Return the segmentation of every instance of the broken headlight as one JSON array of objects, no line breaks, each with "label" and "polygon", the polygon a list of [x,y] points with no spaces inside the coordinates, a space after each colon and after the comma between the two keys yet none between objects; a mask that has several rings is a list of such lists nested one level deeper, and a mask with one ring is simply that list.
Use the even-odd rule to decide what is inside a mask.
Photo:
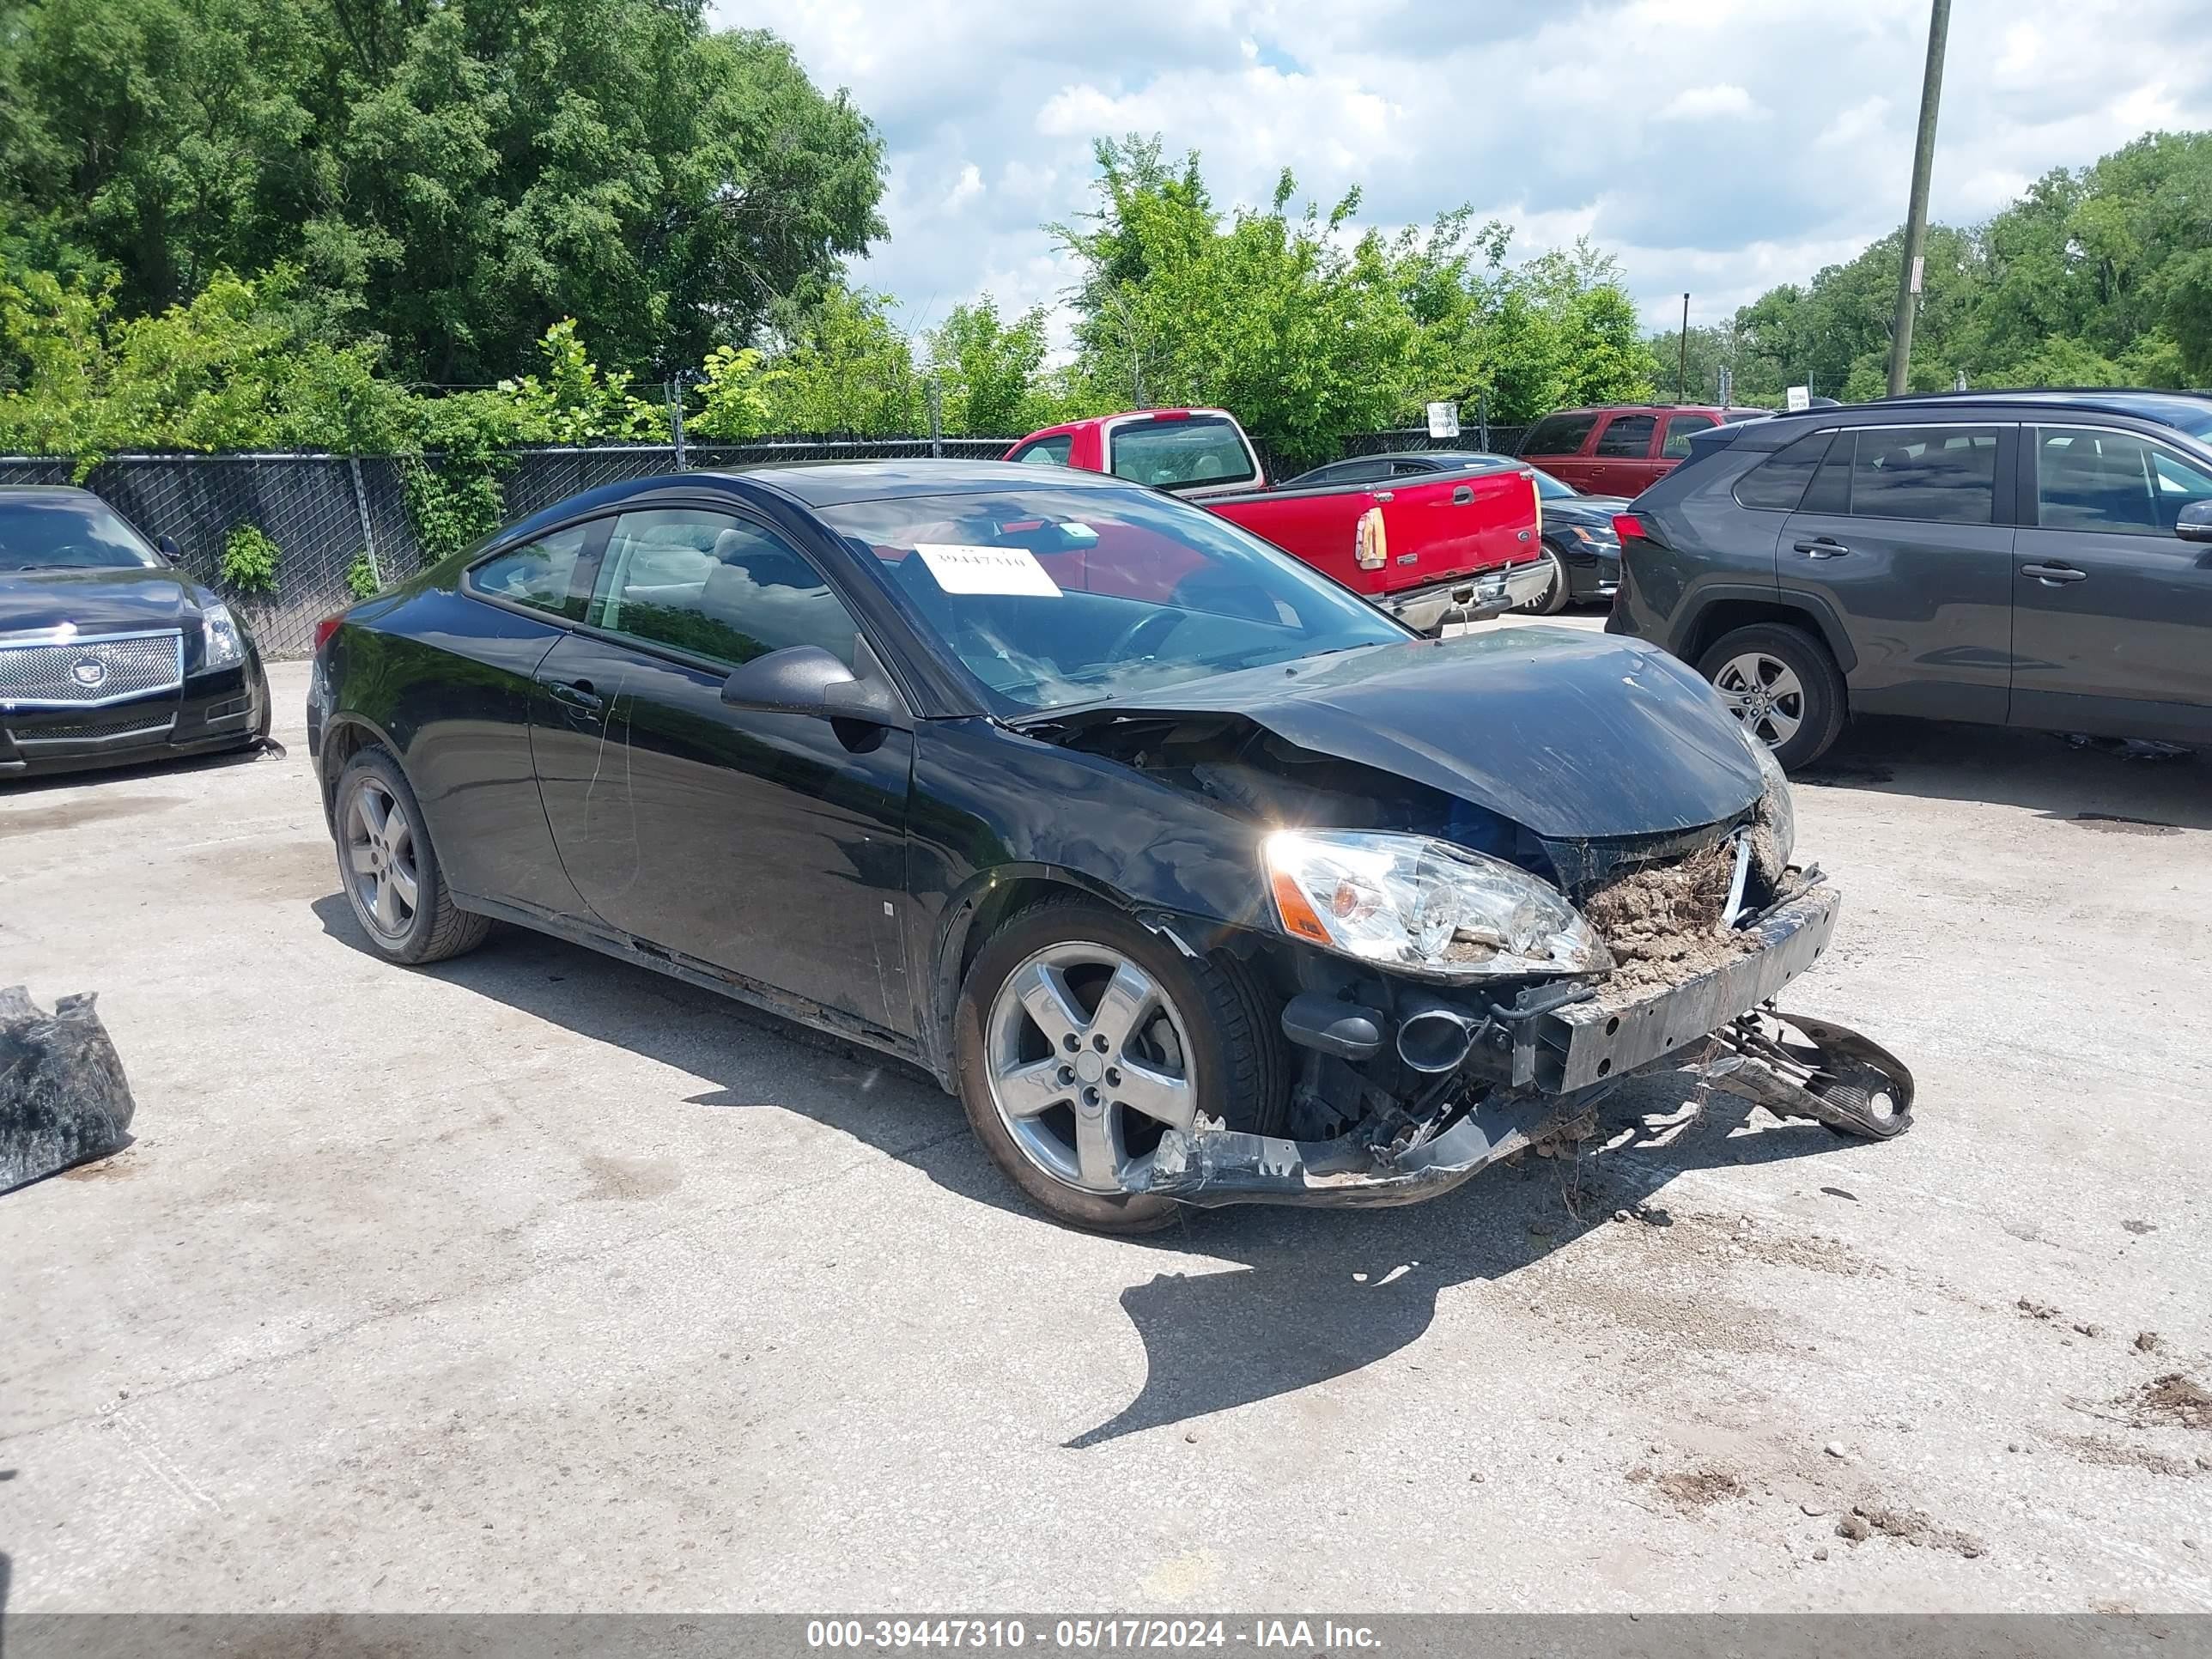
[{"label": "broken headlight", "polygon": [[1282,830],[1267,836],[1261,855],[1281,927],[1291,936],[1382,968],[1444,980],[1600,971],[1612,967],[1612,957],[1594,930],[1557,890],[1511,864],[1444,842],[1415,836],[1347,831]]},{"label": "broken headlight", "polygon": [[1794,851],[1795,823],[1794,801],[1790,783],[1773,751],[1747,727],[1739,727],[1763,777],[1764,789],[1757,810],[1757,823],[1771,835],[1777,845],[1776,872],[1787,866]]}]

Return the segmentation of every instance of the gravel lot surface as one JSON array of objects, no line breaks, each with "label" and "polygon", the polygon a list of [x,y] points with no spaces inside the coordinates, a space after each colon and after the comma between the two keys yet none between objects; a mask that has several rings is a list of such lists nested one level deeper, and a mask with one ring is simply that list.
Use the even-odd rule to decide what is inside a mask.
[{"label": "gravel lot surface", "polygon": [[651,974],[517,931],[430,971],[392,969],[368,956],[338,890],[300,726],[304,667],[272,672],[289,756],[0,788],[0,982],[95,992],[137,1093],[137,1143],[116,1157],[0,1199],[0,1575],[9,1610],[1398,1609],[2212,1609],[2212,1421],[2189,1390],[2211,1380],[2212,760],[2133,763],[2036,735],[1891,725],[1861,727],[1799,789],[1800,844],[1846,896],[1838,943],[1789,1004],[1858,1026],[1917,1068],[1918,1127],[1875,1146],[1641,1082],[1580,1159],[1528,1159],[1428,1206],[1368,1214],[1216,1212],[1148,1243],[1066,1232],[1024,1210],[933,1084]]}]

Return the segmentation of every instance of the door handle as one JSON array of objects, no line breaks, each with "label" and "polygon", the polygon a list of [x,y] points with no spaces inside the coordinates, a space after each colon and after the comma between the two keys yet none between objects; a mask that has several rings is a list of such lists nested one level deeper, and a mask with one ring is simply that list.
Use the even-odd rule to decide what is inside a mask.
[{"label": "door handle", "polygon": [[1457,505],[1472,503],[1474,493],[1470,485],[1462,485],[1455,488],[1451,499],[1453,504]]},{"label": "door handle", "polygon": [[2057,586],[2086,580],[2088,573],[2064,564],[2032,563],[2021,566],[2021,574],[2037,580],[2048,586]]},{"label": "door handle", "polygon": [[1823,536],[1796,542],[1793,550],[1817,559],[1833,558],[1847,555],[1850,550],[1847,546],[1828,537]]},{"label": "door handle", "polygon": [[576,682],[551,681],[547,683],[548,693],[556,701],[583,712],[597,712],[605,706],[605,699],[595,693],[589,680],[580,680]]}]

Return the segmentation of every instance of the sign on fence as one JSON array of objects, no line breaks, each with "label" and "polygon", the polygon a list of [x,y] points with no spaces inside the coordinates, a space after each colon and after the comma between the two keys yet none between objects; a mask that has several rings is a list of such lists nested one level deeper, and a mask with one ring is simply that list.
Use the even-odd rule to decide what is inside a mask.
[{"label": "sign on fence", "polygon": [[1459,410],[1456,402],[1432,402],[1426,405],[1427,431],[1431,439],[1455,438],[1460,435]]}]

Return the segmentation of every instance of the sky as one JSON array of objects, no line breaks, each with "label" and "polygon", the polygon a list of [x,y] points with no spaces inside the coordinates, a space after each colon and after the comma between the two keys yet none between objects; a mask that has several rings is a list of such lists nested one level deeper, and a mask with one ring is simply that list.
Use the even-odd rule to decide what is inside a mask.
[{"label": "sky", "polygon": [[[896,295],[907,328],[932,327],[952,305],[989,292],[1006,311],[1061,303],[1076,272],[1044,227],[1090,205],[1095,137],[1158,132],[1170,156],[1197,149],[1218,206],[1264,204],[1284,167],[1325,207],[1354,183],[1364,189],[1361,222],[1391,228],[1464,204],[1515,227],[1515,259],[1587,237],[1617,255],[1647,325],[1673,328],[1687,289],[1692,322],[1717,321],[1771,286],[1847,258],[1903,220],[1928,27],[1929,0],[1598,0],[1500,3],[1496,0],[1122,0],[1054,6],[1031,0],[709,0],[719,25],[769,27],[792,42],[817,85],[847,88],[887,143],[886,239],[853,267],[854,280]],[[2081,167],[2150,128],[2212,127],[2212,34],[2205,0],[1954,0],[1931,195],[1931,216],[1956,223],[1984,219],[2053,166]]]}]

